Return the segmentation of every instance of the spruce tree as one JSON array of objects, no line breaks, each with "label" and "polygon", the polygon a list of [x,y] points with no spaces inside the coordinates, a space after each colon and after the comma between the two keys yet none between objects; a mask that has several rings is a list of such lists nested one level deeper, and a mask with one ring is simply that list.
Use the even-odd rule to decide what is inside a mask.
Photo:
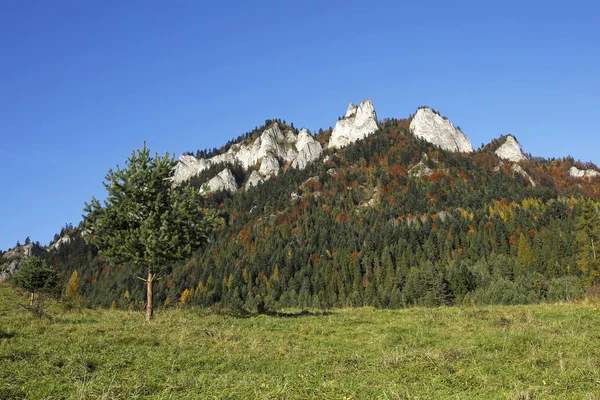
[{"label": "spruce tree", "polygon": [[153,158],[145,143],[143,149],[132,152],[123,169],[109,170],[104,183],[107,193],[107,199],[102,203],[94,197],[85,207],[84,222],[85,239],[88,243],[95,244],[106,259],[115,264],[130,262],[137,266],[144,266],[147,270],[147,278],[138,277],[147,284],[146,322],[153,318],[153,282],[159,279],[159,272],[170,263],[185,258],[207,240],[208,235],[218,227],[221,221],[214,212],[202,208],[202,198],[198,191],[190,187],[182,188],[174,187],[172,183],[175,161],[168,153],[162,157],[156,154]]},{"label": "spruce tree", "polygon": [[56,270],[46,264],[46,262],[35,256],[24,261],[19,265],[19,269],[12,277],[13,282],[19,287],[29,292],[30,298],[30,309],[35,313],[41,316],[43,312],[43,301],[38,302],[36,307],[36,295],[50,294],[55,290],[58,284],[58,278]]},{"label": "spruce tree", "polygon": [[583,202],[577,219],[576,232],[577,258],[577,264],[583,273],[588,284],[600,284],[600,217],[592,202],[588,200]]}]

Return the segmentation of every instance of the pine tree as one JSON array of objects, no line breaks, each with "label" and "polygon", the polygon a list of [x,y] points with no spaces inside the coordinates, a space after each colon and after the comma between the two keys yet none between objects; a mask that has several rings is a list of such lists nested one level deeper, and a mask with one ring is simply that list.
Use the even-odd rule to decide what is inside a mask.
[{"label": "pine tree", "polygon": [[37,315],[41,317],[43,314],[44,301],[43,300],[45,294],[52,294],[58,285],[58,278],[56,270],[46,264],[46,262],[34,256],[24,261],[19,265],[19,269],[12,277],[13,282],[19,287],[29,292],[30,298],[29,309]]},{"label": "pine tree", "polygon": [[109,170],[104,185],[107,191],[107,198],[102,205],[95,197],[84,209],[84,228],[88,234],[84,238],[90,243],[97,245],[103,255],[114,264],[131,262],[137,266],[144,266],[148,273],[146,279],[139,277],[147,284],[146,322],[153,318],[153,282],[159,279],[159,272],[170,263],[188,256],[206,240],[208,235],[220,225],[220,221],[215,214],[202,208],[202,198],[198,191],[190,187],[184,188],[175,188],[172,184],[175,162],[168,153],[162,157],[157,154],[151,158],[149,150],[144,142],[144,148],[133,152],[126,162],[124,169]]}]

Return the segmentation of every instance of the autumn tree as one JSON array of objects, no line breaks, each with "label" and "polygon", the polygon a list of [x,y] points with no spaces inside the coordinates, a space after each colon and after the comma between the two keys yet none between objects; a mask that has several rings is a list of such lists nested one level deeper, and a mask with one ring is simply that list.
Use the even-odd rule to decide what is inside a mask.
[{"label": "autumn tree", "polygon": [[81,283],[80,279],[76,270],[72,274],[66,286],[65,293],[65,297],[70,300],[72,300],[79,296],[81,291]]},{"label": "autumn tree", "polygon": [[160,157],[157,153],[153,158],[145,144],[141,150],[134,151],[127,160],[123,169],[109,170],[104,183],[107,194],[106,200],[102,203],[94,197],[84,210],[84,227],[87,241],[98,246],[101,254],[114,264],[129,262],[147,268],[147,278],[138,277],[147,284],[146,322],[153,318],[153,283],[160,278],[159,273],[167,264],[187,257],[207,240],[208,235],[220,225],[221,221],[214,212],[204,209],[201,196],[198,191],[190,187],[180,188],[174,186],[172,180],[175,164],[174,158],[168,154]]},{"label": "autumn tree", "polygon": [[533,252],[530,246],[526,237],[521,233],[519,240],[517,258],[519,262],[520,262],[525,273],[529,271],[534,261],[535,261]]},{"label": "autumn tree", "polygon": [[82,306],[81,285],[81,281],[78,275],[77,269],[71,275],[70,279],[67,283],[65,290],[65,299],[72,304],[77,305],[78,309]]}]

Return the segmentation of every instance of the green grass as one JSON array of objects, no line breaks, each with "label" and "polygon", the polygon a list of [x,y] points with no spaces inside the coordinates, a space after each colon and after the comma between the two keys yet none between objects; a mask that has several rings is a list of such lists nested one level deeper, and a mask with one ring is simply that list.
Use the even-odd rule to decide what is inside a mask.
[{"label": "green grass", "polygon": [[308,399],[495,399],[600,399],[600,313],[595,306],[570,304],[511,307],[416,309],[391,311],[367,309],[337,310],[328,315],[308,315],[293,317],[260,316],[245,318],[220,316],[202,309],[159,311],[153,324],[144,324],[142,313],[102,310],[87,310],[82,313],[61,311],[57,306],[52,309],[54,320],[38,320],[17,304],[26,302],[6,286],[0,286],[0,399],[38,398],[124,399],[147,398],[168,399],[255,398]]}]

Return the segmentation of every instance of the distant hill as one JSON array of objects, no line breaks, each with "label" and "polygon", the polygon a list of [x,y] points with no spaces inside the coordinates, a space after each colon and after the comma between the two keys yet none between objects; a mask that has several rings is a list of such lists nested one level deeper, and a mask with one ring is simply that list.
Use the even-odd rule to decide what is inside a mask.
[{"label": "distant hill", "polygon": [[[181,155],[173,184],[191,185],[204,192],[206,206],[217,208],[227,223],[204,248],[182,263],[170,266],[166,276],[157,284],[156,299],[165,306],[176,304],[186,290],[185,301],[195,304],[255,307],[259,302],[271,306],[327,307],[350,306],[402,307],[411,305],[508,304],[566,300],[581,293],[587,286],[578,267],[575,239],[577,217],[583,200],[600,201],[599,173],[595,164],[577,162],[571,158],[544,159],[524,154],[514,135],[505,135],[478,149],[473,149],[466,134],[437,111],[423,106],[410,118],[378,120],[372,102],[364,101],[359,106],[351,105],[332,131],[321,131],[316,135],[274,119],[220,148]],[[91,304],[135,308],[143,304],[145,288],[134,278],[138,272],[128,265],[109,265],[76,234],[73,239],[48,252],[47,258],[67,280],[74,268],[79,271],[86,297]]]}]

